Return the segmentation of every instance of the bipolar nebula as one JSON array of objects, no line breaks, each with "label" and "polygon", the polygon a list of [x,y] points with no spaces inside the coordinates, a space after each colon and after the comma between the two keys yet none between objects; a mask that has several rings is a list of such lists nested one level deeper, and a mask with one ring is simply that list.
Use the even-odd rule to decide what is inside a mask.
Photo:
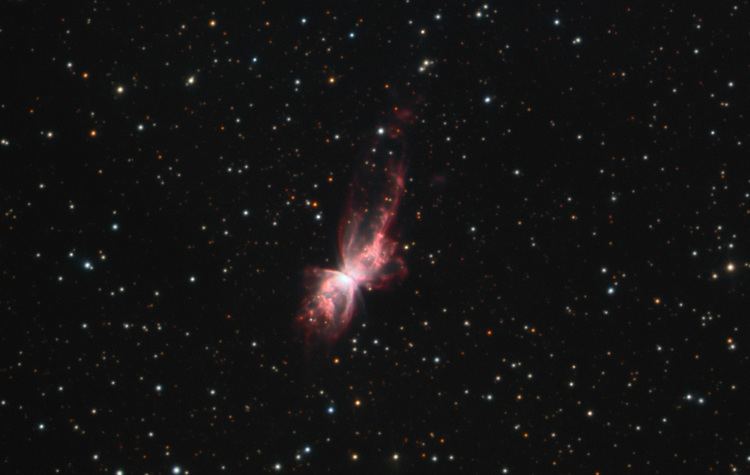
[{"label": "bipolar nebula", "polygon": [[406,274],[406,265],[398,253],[399,245],[392,232],[399,206],[405,187],[405,165],[403,159],[402,125],[412,117],[410,111],[394,108],[394,119],[391,125],[377,129],[376,139],[364,162],[365,168],[353,181],[349,198],[339,221],[338,240],[338,269],[314,267],[306,270],[308,293],[302,303],[296,322],[302,327],[307,340],[336,341],[348,328],[359,305],[361,291],[383,289],[404,278]]}]

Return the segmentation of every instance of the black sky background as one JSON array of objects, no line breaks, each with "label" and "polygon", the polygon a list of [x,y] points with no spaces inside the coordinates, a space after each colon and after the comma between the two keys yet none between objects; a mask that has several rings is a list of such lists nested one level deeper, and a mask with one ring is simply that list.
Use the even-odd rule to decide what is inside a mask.
[{"label": "black sky background", "polygon": [[[0,35],[5,84],[0,93],[0,348],[0,461],[2,473],[576,473],[742,473],[749,469],[746,330],[750,177],[747,170],[748,2],[199,2],[9,2],[3,6]],[[391,120],[393,106],[414,111],[403,138],[409,175],[396,229],[410,274],[402,284],[384,292],[366,292],[351,328],[337,344],[307,347],[292,323],[304,293],[302,273],[307,266],[336,266],[336,228],[352,178],[359,173],[378,128]]]}]

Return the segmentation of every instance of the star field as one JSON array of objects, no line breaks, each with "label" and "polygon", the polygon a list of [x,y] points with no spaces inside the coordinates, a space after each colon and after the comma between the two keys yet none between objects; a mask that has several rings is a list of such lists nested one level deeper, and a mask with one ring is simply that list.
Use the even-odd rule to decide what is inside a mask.
[{"label": "star field", "polygon": [[[217,474],[274,473],[661,474],[750,473],[750,429],[745,412],[750,389],[747,354],[750,199],[748,116],[750,84],[749,2],[425,2],[417,0],[328,2],[35,2],[7,1],[0,19],[0,48],[5,80],[0,93],[0,470],[1,474]],[[305,268],[337,269],[337,232],[351,191],[364,189],[362,177],[383,175],[394,158],[405,162],[403,179],[386,200],[398,200],[390,252],[405,269],[398,283],[376,291],[363,286],[351,323],[335,341],[308,341],[294,324],[305,297]],[[395,135],[394,116],[405,124]]]}]

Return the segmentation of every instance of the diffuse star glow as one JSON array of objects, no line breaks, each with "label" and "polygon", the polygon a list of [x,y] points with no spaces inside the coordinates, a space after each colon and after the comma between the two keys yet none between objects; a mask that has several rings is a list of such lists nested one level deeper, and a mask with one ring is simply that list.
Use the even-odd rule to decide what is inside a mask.
[{"label": "diffuse star glow", "polygon": [[391,282],[405,277],[406,269],[403,259],[397,254],[398,242],[390,235],[404,189],[405,166],[402,162],[390,160],[382,167],[385,183],[382,193],[377,195],[372,205],[366,197],[371,191],[364,187],[355,188],[340,222],[339,233],[339,269],[335,270],[315,267],[307,271],[310,284],[310,292],[303,302],[297,320],[304,330],[306,338],[321,338],[333,342],[348,328],[356,309],[360,289],[372,290],[386,288]]}]

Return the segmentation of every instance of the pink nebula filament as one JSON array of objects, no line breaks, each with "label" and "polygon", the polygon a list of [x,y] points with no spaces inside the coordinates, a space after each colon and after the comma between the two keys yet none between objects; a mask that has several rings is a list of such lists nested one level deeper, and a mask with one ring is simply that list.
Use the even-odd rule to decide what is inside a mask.
[{"label": "pink nebula filament", "polygon": [[[401,163],[391,162],[385,169],[387,182],[382,195],[371,206],[368,199],[356,203],[351,199],[341,219],[339,231],[339,254],[340,264],[338,270],[315,268],[308,270],[308,277],[312,283],[310,294],[304,300],[297,321],[303,328],[307,338],[316,337],[334,341],[347,329],[355,312],[360,289],[372,290],[385,288],[393,281],[405,277],[406,269],[402,258],[397,255],[398,243],[390,234],[404,188],[405,166]],[[366,195],[366,190],[360,187],[359,192]]]}]

